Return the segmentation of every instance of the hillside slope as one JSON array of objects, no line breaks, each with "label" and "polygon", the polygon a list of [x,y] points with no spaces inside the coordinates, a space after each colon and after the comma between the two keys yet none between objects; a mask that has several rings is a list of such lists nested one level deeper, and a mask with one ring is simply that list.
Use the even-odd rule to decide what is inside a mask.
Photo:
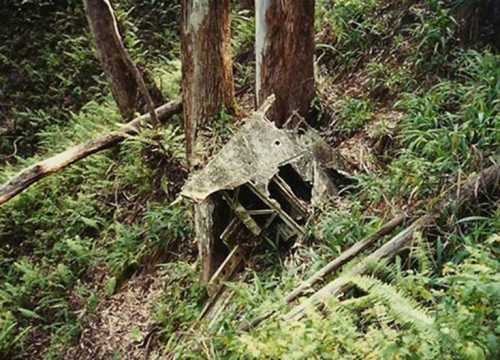
[{"label": "hillside slope", "polygon": [[[40,183],[0,208],[0,359],[137,359],[141,358],[224,359],[438,359],[496,359],[500,354],[500,203],[497,197],[483,198],[442,215],[433,226],[419,231],[412,245],[392,261],[372,265],[369,272],[349,279],[353,290],[329,300],[323,312],[313,310],[301,321],[282,321],[290,307],[280,305],[285,295],[333,258],[399,214],[406,213],[410,219],[394,233],[431,208],[448,191],[454,192],[476,173],[500,161],[500,56],[494,42],[500,37],[493,2],[362,0],[316,1],[317,95],[314,105],[317,116],[313,124],[330,144],[338,148],[354,182],[314,215],[308,237],[287,252],[272,244],[255,252],[246,267],[230,285],[232,295],[222,314],[209,323],[195,324],[207,295],[199,283],[195,246],[192,242],[190,204],[173,203],[187,175],[181,121],[178,117],[163,129],[151,129],[115,148],[89,158]],[[47,41],[46,35],[65,49],[47,45],[35,70],[27,63],[17,63],[16,47],[25,40],[13,37],[2,45],[1,79],[21,74],[46,86],[24,88],[8,81],[18,92],[0,93],[5,135],[0,141],[0,183],[26,165],[118,126],[120,117],[103,81],[86,34],[81,32],[81,7],[71,1],[56,13],[62,23],[41,23],[60,28],[60,32],[37,33],[36,42]],[[130,1],[121,1],[117,14],[126,27],[127,44],[136,59],[150,69],[166,98],[178,97],[180,74],[176,16],[179,4],[156,4],[155,0],[133,8]],[[252,108],[253,78],[253,21],[251,11],[234,9],[233,32],[239,100],[245,110]],[[224,144],[240,123],[222,113],[213,129],[214,145]],[[279,315],[244,333],[240,326],[272,310]],[[39,15],[37,5],[29,1],[22,4]],[[362,254],[367,256],[385,241],[387,236]],[[22,134],[28,134],[17,143],[18,151],[11,144]],[[64,69],[57,81],[49,75],[60,71]],[[346,265],[345,273],[363,256]],[[35,39],[34,26],[25,31]]]}]

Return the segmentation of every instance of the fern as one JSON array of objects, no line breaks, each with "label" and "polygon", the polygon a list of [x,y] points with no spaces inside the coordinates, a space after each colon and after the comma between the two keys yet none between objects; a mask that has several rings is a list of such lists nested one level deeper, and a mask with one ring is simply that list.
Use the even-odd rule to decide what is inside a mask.
[{"label": "fern", "polygon": [[360,289],[369,294],[367,296],[370,301],[371,305],[384,305],[390,309],[390,315],[393,322],[414,327],[420,330],[426,331],[432,329],[434,320],[421,305],[417,303],[413,300],[406,297],[402,292],[391,285],[385,283],[375,278],[366,276],[355,276],[350,278],[350,282]]}]

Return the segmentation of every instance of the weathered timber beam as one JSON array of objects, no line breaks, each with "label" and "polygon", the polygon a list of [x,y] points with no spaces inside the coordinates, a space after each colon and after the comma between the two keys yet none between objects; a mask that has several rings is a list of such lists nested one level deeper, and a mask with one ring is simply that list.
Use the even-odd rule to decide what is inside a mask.
[{"label": "weathered timber beam", "polygon": [[376,241],[386,235],[391,233],[395,228],[401,225],[405,221],[406,217],[405,215],[400,215],[387,223],[374,233],[373,234],[358,242],[343,252],[337,257],[315,273],[308,279],[302,283],[295,289],[286,296],[285,301],[287,304],[292,302],[307,291],[313,288],[314,285],[324,280],[328,276],[335,273],[342,266],[366,249]]},{"label": "weathered timber beam", "polygon": [[[134,119],[117,130],[82,144],[71,147],[64,151],[49,158],[39,162],[23,170],[13,177],[0,187],[0,206],[45,177],[58,172],[76,162],[100,151],[104,150],[124,141],[128,137],[138,134],[142,126],[150,120],[150,115],[146,114]],[[158,119],[165,120],[182,111],[182,104],[178,101],[173,101],[159,107],[155,110]]]},{"label": "weathered timber beam", "polygon": [[249,182],[248,186],[251,191],[255,194],[267,205],[277,213],[285,224],[296,231],[298,234],[302,235],[306,234],[304,228],[298,224],[284,211],[276,200],[271,199],[259,190],[256,186]]},{"label": "weathered timber beam", "polygon": [[[349,277],[366,271],[370,263],[393,256],[411,241],[415,232],[430,222],[438,215],[452,207],[461,207],[466,203],[476,198],[481,194],[488,194],[493,196],[500,191],[500,166],[496,165],[484,170],[472,180],[460,187],[458,191],[436,205],[431,212],[435,216],[427,215],[420,218],[409,227],[398,234],[387,243],[351,270],[347,276],[338,278],[315,293],[303,304],[295,307],[285,316],[285,320],[298,319],[303,317],[307,308],[317,306],[327,298],[335,295],[349,286]],[[326,276],[331,275],[371,244],[381,237],[387,235],[398,226],[404,222],[405,217],[401,215],[389,222],[372,235],[351,247],[304,282],[286,296],[283,305],[291,303],[315,284],[324,280]],[[277,313],[277,309],[268,312],[241,326],[240,331],[247,331],[257,326]]]}]

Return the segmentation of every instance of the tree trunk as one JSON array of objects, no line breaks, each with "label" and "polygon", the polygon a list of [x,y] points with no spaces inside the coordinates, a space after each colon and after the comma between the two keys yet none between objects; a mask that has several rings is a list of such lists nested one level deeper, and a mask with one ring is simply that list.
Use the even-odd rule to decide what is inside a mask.
[{"label": "tree trunk", "polygon": [[314,0],[256,0],[255,6],[256,18],[256,102],[258,107],[270,95],[274,93],[276,97],[276,102],[269,116],[277,125],[281,126],[295,110],[306,119],[309,113],[310,104],[314,96]]},{"label": "tree trunk", "polygon": [[[203,164],[203,160],[195,150],[201,148],[200,132],[211,124],[212,120],[224,109],[234,111],[234,90],[230,44],[230,0],[183,0],[182,49],[184,122],[185,128],[187,159],[191,169]],[[216,202],[210,197],[202,203],[195,205],[194,216],[195,237],[198,244],[202,270],[201,280],[207,284],[218,265],[215,260],[217,244],[216,226],[214,221]]]},{"label": "tree trunk", "polygon": [[94,37],[98,57],[102,65],[104,71],[109,80],[113,96],[124,119],[129,120],[133,118],[135,112],[140,110],[137,107],[139,96],[139,92],[138,85],[130,68],[123,58],[121,54],[120,44],[114,35],[117,30],[117,25],[109,4],[108,0],[84,0],[85,9],[91,31]]},{"label": "tree trunk", "polygon": [[188,160],[192,166],[196,166],[200,161],[194,153],[194,149],[198,133],[202,128],[210,124],[223,108],[231,112],[234,108],[234,89],[230,43],[230,0],[183,0],[182,51],[183,73],[183,90],[184,118]]}]

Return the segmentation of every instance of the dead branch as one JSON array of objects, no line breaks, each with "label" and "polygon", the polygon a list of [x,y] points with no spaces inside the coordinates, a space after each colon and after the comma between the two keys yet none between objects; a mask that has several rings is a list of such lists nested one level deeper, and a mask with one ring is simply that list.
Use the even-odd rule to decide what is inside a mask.
[{"label": "dead branch", "polygon": [[[390,234],[393,230],[404,222],[407,217],[404,215],[400,215],[395,218],[383,226],[378,230],[361,241],[353,245],[314,274],[310,278],[303,282],[286,296],[284,300],[284,304],[290,304],[300,296],[304,294],[309,290],[313,289],[314,285],[325,280],[326,277],[335,273],[338,269],[383,236]],[[248,324],[241,326],[239,330],[246,331],[257,326],[265,320],[274,315],[277,310],[272,310],[256,318]]]},{"label": "dead branch", "polygon": [[320,282],[326,278],[326,276],[333,274],[342,266],[366,249],[376,241],[386,235],[390,234],[393,230],[404,222],[407,216],[403,215],[400,215],[395,218],[386,224],[377,231],[363,240],[355,244],[343,252],[336,258],[322,268],[301,284],[294,290],[287,295],[285,299],[286,303],[290,303],[306,292],[308,290],[312,289],[314,285]]},{"label": "dead branch", "polygon": [[[148,113],[137,118],[124,125],[119,129],[96,139],[72,147],[43,161],[37,163],[23,170],[16,175],[0,187],[0,206],[8,201],[38,181],[50,175],[60,171],[72,164],[93,154],[122,142],[129,137],[138,134],[144,124],[150,121],[151,117]],[[178,101],[173,101],[159,107],[155,110],[157,118],[165,120],[182,111],[182,103]]]},{"label": "dead branch", "polygon": [[500,165],[494,165],[484,170],[470,181],[465,184],[455,193],[439,203],[427,214],[414,221],[412,225],[401,232],[376,251],[367,257],[355,266],[346,274],[336,279],[315,293],[307,300],[303,303],[293,308],[284,318],[286,320],[299,320],[304,316],[307,309],[315,307],[323,303],[328,299],[350,288],[351,284],[349,279],[353,276],[364,274],[369,269],[370,265],[384,260],[388,260],[393,257],[401,250],[411,244],[415,233],[423,228],[432,224],[437,217],[455,208],[460,208],[476,199],[481,195],[486,195],[492,197],[497,197],[500,190]]}]

